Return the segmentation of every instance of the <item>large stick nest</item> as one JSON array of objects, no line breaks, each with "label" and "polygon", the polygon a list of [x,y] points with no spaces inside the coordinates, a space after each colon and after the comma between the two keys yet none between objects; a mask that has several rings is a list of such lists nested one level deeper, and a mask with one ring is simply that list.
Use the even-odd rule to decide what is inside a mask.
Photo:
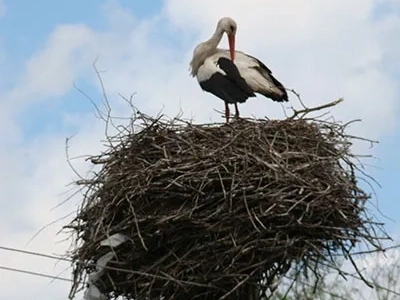
[{"label": "large stick nest", "polygon": [[109,299],[122,295],[128,299],[195,299],[248,299],[248,291],[263,278],[269,286],[277,276],[284,274],[295,263],[306,267],[318,261],[334,264],[334,254],[349,254],[358,241],[374,242],[374,225],[366,213],[365,203],[369,196],[358,185],[349,140],[345,133],[345,125],[297,116],[285,120],[238,120],[226,125],[195,125],[177,120],[169,121],[138,115],[142,123],[139,131],[127,130],[112,138],[112,144],[106,152],[91,158],[92,163],[101,164],[101,171],[92,178],[78,183],[85,186],[86,192],[81,209],[70,226],[76,231],[78,247],[73,254],[75,282],[74,289],[81,284],[82,275],[94,272],[93,266],[100,257],[110,251],[110,247],[101,246],[99,242],[119,232],[129,239],[112,250],[116,257],[109,262],[98,287]]}]

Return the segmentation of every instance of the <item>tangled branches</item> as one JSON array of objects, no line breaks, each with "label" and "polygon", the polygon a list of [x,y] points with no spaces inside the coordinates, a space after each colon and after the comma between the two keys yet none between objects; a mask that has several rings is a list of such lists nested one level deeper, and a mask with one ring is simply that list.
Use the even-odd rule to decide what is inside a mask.
[{"label": "tangled branches", "polygon": [[[75,230],[79,246],[73,254],[75,280],[74,291],[80,283],[83,274],[93,274],[97,271],[92,267],[101,258],[110,253],[106,268],[96,282],[96,288],[109,299],[122,295],[129,299],[204,299],[256,299],[260,291],[271,286],[277,277],[286,273],[293,264],[309,268],[320,261],[334,266],[334,254],[341,253],[350,254],[354,246],[361,240],[379,249],[375,228],[381,225],[372,222],[365,209],[365,204],[369,197],[358,185],[349,139],[345,132],[346,126],[306,117],[309,111],[304,110],[284,120],[239,119],[228,125],[209,124],[197,125],[176,120],[167,121],[138,114],[137,119],[143,123],[139,131],[122,133],[112,138],[113,146],[99,156],[90,157],[93,164],[101,164],[101,171],[93,178],[78,182],[87,189],[81,209],[69,227]],[[113,246],[110,237],[121,237],[121,242]],[[264,280],[265,287],[260,287],[260,279]]]}]

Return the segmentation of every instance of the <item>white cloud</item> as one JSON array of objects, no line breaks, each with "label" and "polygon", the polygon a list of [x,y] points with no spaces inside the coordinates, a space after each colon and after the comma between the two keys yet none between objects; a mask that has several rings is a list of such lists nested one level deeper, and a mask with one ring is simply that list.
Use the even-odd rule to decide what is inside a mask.
[{"label": "white cloud", "polygon": [[[9,207],[0,220],[0,244],[23,247],[36,230],[47,223],[63,216],[74,208],[73,201],[57,210],[49,210],[66,197],[62,193],[74,177],[65,162],[64,136],[38,136],[34,144],[27,145],[19,136],[18,112],[32,105],[43,105],[70,90],[73,80],[83,77],[92,80],[91,63],[99,55],[99,69],[107,69],[102,74],[107,90],[114,100],[119,92],[128,96],[134,92],[139,92],[135,99],[138,107],[149,113],[156,113],[164,106],[164,112],[173,117],[181,107],[186,116],[195,115],[195,121],[223,120],[212,109],[224,109],[221,100],[201,91],[195,79],[189,77],[188,64],[195,44],[211,35],[219,18],[226,15],[235,17],[239,25],[237,48],[259,57],[268,64],[281,81],[301,93],[304,101],[310,105],[319,104],[345,96],[345,103],[332,110],[336,118],[346,121],[360,117],[365,121],[353,130],[370,137],[378,138],[393,131],[398,111],[397,102],[399,95],[397,82],[389,72],[399,72],[400,66],[396,58],[400,44],[395,38],[400,26],[399,16],[394,14],[374,20],[372,14],[375,2],[371,0],[339,1],[288,1],[249,0],[193,1],[168,0],[161,15],[145,21],[138,21],[115,3],[106,5],[103,11],[107,14],[108,30],[97,31],[84,24],[67,24],[56,27],[42,50],[30,57],[20,81],[3,98],[2,104],[0,137],[11,144],[0,150],[0,160],[3,170],[0,174],[1,207]],[[17,289],[27,297],[44,293],[48,286],[40,279],[1,271],[0,287],[5,298],[11,300],[23,298],[15,293]],[[76,154],[94,153],[99,150],[103,127],[88,115],[77,118],[80,130],[71,145]],[[0,265],[8,265],[56,274],[52,262],[25,257],[11,253],[0,255]],[[40,234],[28,248],[48,253],[63,253],[66,243],[57,244],[55,234],[62,222]],[[281,106],[260,97],[241,106],[242,115],[271,116],[282,116]],[[69,284],[60,283],[54,286],[54,293],[45,299],[65,299]],[[184,42],[180,43],[179,37],[167,36],[166,40],[160,37],[164,32],[171,35],[171,31],[184,34]],[[80,162],[78,167],[84,171],[88,166]],[[174,48],[174,43],[186,46]],[[114,103],[122,111],[120,103]]]},{"label": "white cloud", "polygon": [[[57,234],[61,227],[66,224],[71,217],[64,220],[59,220],[72,212],[75,212],[80,199],[75,197],[59,207],[56,207],[73,192],[68,185],[76,178],[66,163],[65,144],[65,136],[52,135],[42,137],[31,142],[27,148],[14,149],[14,155],[8,152],[7,157],[2,164],[8,171],[4,173],[0,185],[3,195],[0,203],[7,211],[0,219],[0,245],[21,248],[48,254],[63,255],[70,245],[70,241],[65,241],[66,234]],[[50,293],[45,299],[66,299],[69,291],[70,283],[57,281],[52,284],[50,279],[39,278],[0,270],[2,279],[0,285],[4,299],[19,299],[32,297]],[[26,255],[1,250],[0,265],[29,270],[66,278],[70,278],[70,263]],[[80,133],[70,141],[70,154],[72,158],[78,156],[97,153],[102,149],[99,142],[102,137],[103,124],[98,121],[91,120],[89,116],[81,115],[80,120],[81,126]],[[75,168],[84,176],[89,166],[81,159],[72,161]],[[27,244],[44,225],[57,220],[59,221],[45,229],[27,245]]]},{"label": "white cloud", "polygon": [[[93,45],[92,39],[94,34],[86,25],[80,24],[74,24],[70,25],[62,25],[55,28],[43,49],[29,60],[26,65],[26,69],[20,82],[6,95],[7,99],[12,106],[20,109],[27,104],[32,104],[46,100],[51,97],[56,97],[61,96],[71,89],[73,81],[78,77],[85,74],[84,66],[90,64],[89,59],[93,58],[93,53],[87,53],[87,49]],[[90,54],[88,57],[84,54]]]}]

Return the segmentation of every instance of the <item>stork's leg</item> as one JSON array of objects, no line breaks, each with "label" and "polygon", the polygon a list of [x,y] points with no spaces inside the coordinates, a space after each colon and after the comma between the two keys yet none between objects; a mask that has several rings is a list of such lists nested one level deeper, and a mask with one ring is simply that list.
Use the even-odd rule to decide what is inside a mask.
[{"label": "stork's leg", "polygon": [[240,116],[239,112],[238,105],[239,104],[235,103],[235,114],[236,118],[239,118],[239,114]]},{"label": "stork's leg", "polygon": [[229,121],[230,112],[229,107],[227,102],[225,102],[225,111],[226,123],[230,122]]}]

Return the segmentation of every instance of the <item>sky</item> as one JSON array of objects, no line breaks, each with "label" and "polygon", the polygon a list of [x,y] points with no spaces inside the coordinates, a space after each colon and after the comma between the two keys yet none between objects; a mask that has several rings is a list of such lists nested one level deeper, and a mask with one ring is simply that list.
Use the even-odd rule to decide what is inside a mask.
[{"label": "sky", "polygon": [[[308,106],[318,105],[344,97],[344,102],[330,111],[335,119],[345,122],[355,119],[363,119],[350,127],[350,133],[380,141],[373,149],[367,144],[357,144],[353,152],[375,156],[365,161],[367,170],[381,185],[376,190],[380,214],[375,212],[391,235],[399,237],[400,229],[398,174],[400,167],[400,125],[398,120],[400,93],[400,40],[394,37],[400,36],[400,0],[279,0],[221,0],[217,2],[209,0],[119,1],[69,1],[64,3],[53,1],[0,0],[0,153],[0,246],[19,248],[51,254],[64,254],[70,246],[67,236],[57,233],[73,216],[81,199],[79,195],[59,206],[71,193],[70,183],[77,178],[66,162],[65,139],[70,136],[69,153],[75,168],[84,175],[91,169],[81,156],[98,153],[102,148],[104,124],[95,117],[93,105],[73,86],[77,86],[97,103],[101,103],[101,90],[92,66],[95,60],[116,115],[123,115],[127,111],[119,95],[129,96],[134,94],[134,104],[142,111],[154,115],[162,110],[166,115],[175,116],[180,111],[197,122],[221,121],[222,116],[215,111],[224,109],[222,101],[201,91],[196,80],[189,76],[188,68],[194,46],[212,34],[220,17],[231,16],[238,22],[237,48],[259,58],[271,68],[275,76],[288,87],[296,90]],[[70,283],[0,270],[0,299],[14,300],[37,296],[44,300],[67,299]],[[0,250],[0,265],[70,278],[69,264]],[[241,106],[241,115],[247,116],[283,118],[282,106],[257,96]],[[61,218],[65,218],[47,227],[31,241],[32,237],[44,226]],[[295,98],[290,97],[290,105],[300,107]],[[228,46],[224,38],[222,46]]]}]

